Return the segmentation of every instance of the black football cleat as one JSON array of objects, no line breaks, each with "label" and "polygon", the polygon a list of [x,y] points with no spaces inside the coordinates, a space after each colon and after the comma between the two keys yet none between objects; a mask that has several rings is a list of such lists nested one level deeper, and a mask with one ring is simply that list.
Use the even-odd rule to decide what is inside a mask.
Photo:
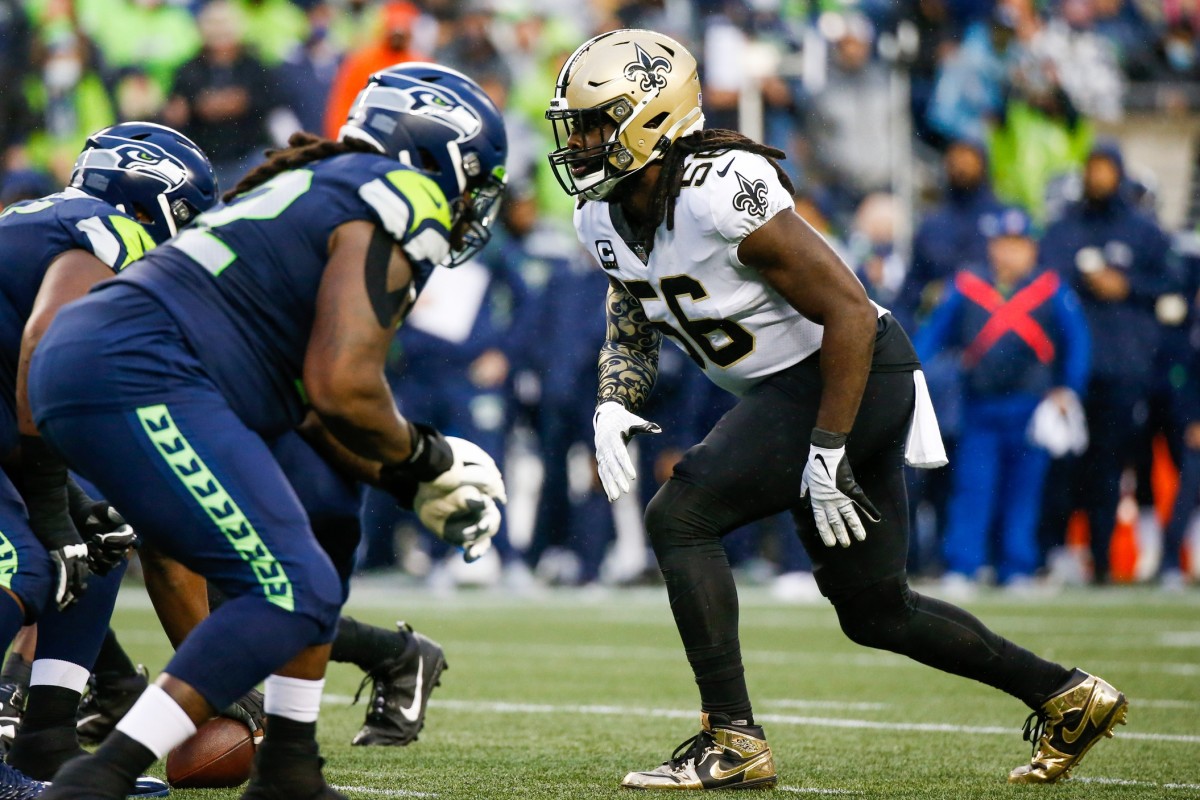
[{"label": "black football cleat", "polygon": [[1067,779],[1088,751],[1101,739],[1114,737],[1113,729],[1119,724],[1126,724],[1128,701],[1124,695],[1105,681],[1095,676],[1077,670],[1071,684],[1064,690],[1049,699],[1026,720],[1025,738],[1033,743],[1033,753],[1030,763],[1018,766],[1009,773],[1008,782],[1018,784],[1048,784]]},{"label": "black football cleat", "polygon": [[373,682],[371,701],[363,727],[352,740],[352,745],[367,746],[403,746],[415,741],[424,724],[430,694],[440,682],[441,673],[447,668],[442,647],[421,634],[412,632],[412,628],[403,622],[396,624],[410,635],[416,647],[408,647],[403,655],[384,661],[367,673],[359,690],[360,695],[369,680]]},{"label": "black football cleat", "polygon": [[80,745],[75,729],[68,719],[64,724],[34,731],[27,728],[19,732],[7,756],[7,762],[29,776],[38,780],[49,781],[65,763],[88,753]]},{"label": "black football cleat", "polygon": [[263,744],[257,748],[248,785],[241,795],[241,800],[349,800],[345,796],[327,785],[322,773],[324,759],[320,757],[316,742],[280,743],[264,739]]},{"label": "black football cleat", "polygon": [[19,683],[5,683],[0,685],[0,758],[7,753],[12,743],[24,712],[25,704],[24,688]]},{"label": "black football cleat", "polygon": [[138,665],[136,674],[116,676],[102,673],[91,676],[88,681],[89,691],[83,696],[78,710],[76,726],[80,741],[86,744],[100,744],[115,727],[117,723],[131,707],[148,685],[148,673],[144,666]]},{"label": "black football cleat", "polygon": [[695,736],[678,746],[670,759],[655,769],[628,773],[621,782],[623,788],[649,790],[698,790],[771,788],[777,783],[777,776],[773,756],[761,726],[733,724],[726,716],[714,714],[701,714],[702,730]]}]

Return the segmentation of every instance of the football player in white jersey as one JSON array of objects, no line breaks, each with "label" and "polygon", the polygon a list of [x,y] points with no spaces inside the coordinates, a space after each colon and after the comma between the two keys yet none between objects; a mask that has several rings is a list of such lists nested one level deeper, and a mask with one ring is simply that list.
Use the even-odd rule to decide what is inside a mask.
[{"label": "football player in white jersey", "polygon": [[619,30],[599,35],[580,46],[563,66],[547,113],[558,143],[549,160],[563,188],[580,201],[574,217],[579,238],[610,277],[607,338],[600,355],[595,437],[600,477],[610,500],[619,497],[636,477],[626,446],[631,436],[659,430],[636,413],[653,387],[663,335],[683,349],[712,380],[741,399],[683,459],[646,509],[646,526],[665,580],[673,613],[700,692],[702,730],[656,769],[629,773],[621,784],[631,788],[696,790],[773,785],[777,774],[763,730],[754,722],[738,641],[738,598],[720,537],[744,524],[791,508],[821,590],[834,606],[845,635],[861,645],[886,649],[1006,691],[1033,709],[1025,728],[1034,756],[1008,775],[1014,783],[1051,783],[1067,775],[1089,748],[1126,717],[1126,696],[1093,675],[1051,663],[1002,638],[960,608],[912,592],[906,581],[908,515],[902,466],[946,463],[918,363],[906,333],[886,310],[873,304],[848,267],[794,211],[790,182],[775,161],[783,155],[731,131],[704,130],[695,60],[680,43],[653,31]]}]

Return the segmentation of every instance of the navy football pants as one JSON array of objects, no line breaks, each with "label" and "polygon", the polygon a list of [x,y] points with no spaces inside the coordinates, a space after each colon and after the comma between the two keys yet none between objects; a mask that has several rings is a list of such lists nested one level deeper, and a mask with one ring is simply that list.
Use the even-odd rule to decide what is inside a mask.
[{"label": "navy football pants", "polygon": [[[110,292],[92,296],[63,310],[38,349],[30,375],[31,400],[41,432],[78,472],[91,480],[147,541],[216,584],[230,599],[191,634],[165,670],[195,687],[214,706],[221,709],[308,647],[332,641],[344,592],[337,571],[313,534],[303,506],[265,441],[241,421],[190,351],[163,310],[139,292]],[[116,309],[108,300],[126,300]]]}]

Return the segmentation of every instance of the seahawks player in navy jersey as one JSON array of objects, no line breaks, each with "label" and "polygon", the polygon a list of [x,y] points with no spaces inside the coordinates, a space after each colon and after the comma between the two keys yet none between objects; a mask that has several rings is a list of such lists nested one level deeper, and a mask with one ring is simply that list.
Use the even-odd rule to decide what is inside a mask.
[{"label": "seahawks player in navy jersey", "polygon": [[[22,623],[40,622],[20,749],[10,753],[10,762],[41,778],[68,758],[83,753],[69,723],[63,736],[52,730],[55,720],[70,721],[100,645],[124,567],[124,554],[136,540],[131,529],[107,504],[91,500],[68,476],[64,463],[37,435],[27,403],[26,380],[30,356],[59,308],[117,272],[186,225],[217,201],[215,178],[206,156],[189,140],[174,130],[150,123],[130,122],[104,129],[89,137],[76,163],[69,186],[59,193],[9,206],[0,217],[0,241],[4,254],[4,269],[0,284],[0,451],[8,477],[0,475],[0,526],[5,566],[0,581],[0,635],[6,646]],[[166,792],[165,783],[150,781],[149,792]]]},{"label": "seahawks player in navy jersey", "polygon": [[471,79],[436,65],[408,64],[377,73],[360,95],[337,143],[300,134],[237,185],[227,205],[201,216],[196,226],[59,315],[33,358],[29,392],[39,429],[76,470],[93,481],[149,541],[216,584],[230,598],[189,634],[156,683],[146,690],[94,755],[72,761],[57,773],[46,797],[122,798],[142,770],[191,735],[198,724],[264,679],[267,723],[245,798],[340,798],[323,778],[314,734],[326,662],[345,592],[336,567],[317,543],[303,508],[264,440],[307,421],[313,446],[408,501],[435,532],[473,552],[497,530],[503,487],[497,470],[477,458],[478,449],[399,416],[382,373],[393,332],[433,267],[465,260],[486,242],[505,183],[506,138],[499,112]]},{"label": "seahawks player in navy jersey", "polygon": [[651,31],[619,30],[595,37],[578,48],[562,66],[547,116],[554,124],[558,147],[549,158],[563,189],[582,200],[575,212],[576,233],[610,279],[607,337],[601,352],[594,428],[600,478],[611,500],[627,491],[636,475],[625,445],[633,434],[656,432],[657,426],[637,415],[655,381],[659,348],[665,336],[687,353],[710,380],[740,398],[700,444],[688,451],[646,509],[646,527],[666,583],[671,607],[700,693],[702,729],[659,767],[628,773],[621,785],[639,789],[692,790],[770,786],[777,780],[771,749],[754,717],[740,654],[737,592],[720,537],[748,522],[791,509],[819,585],[849,638],[1003,690],[1031,707],[1025,736],[1034,741],[1033,759],[1009,772],[1013,783],[1051,783],[1067,776],[1091,747],[1125,719],[1128,704],[1123,694],[1096,676],[1051,663],[999,636],[960,608],[914,593],[907,584],[908,514],[902,466],[938,466],[946,460],[915,352],[900,324],[870,300],[850,269],[795,212],[790,182],[776,160],[783,154],[731,131],[704,129],[695,59],[676,41]]}]

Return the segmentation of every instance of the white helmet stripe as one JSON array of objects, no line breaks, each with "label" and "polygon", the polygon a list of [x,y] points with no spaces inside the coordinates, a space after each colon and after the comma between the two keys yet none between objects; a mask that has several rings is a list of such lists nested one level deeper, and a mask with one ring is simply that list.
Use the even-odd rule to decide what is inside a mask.
[{"label": "white helmet stripe", "polygon": [[175,236],[177,232],[177,227],[174,216],[165,193],[159,193],[156,198],[162,213],[162,217],[168,227],[171,237]]}]

